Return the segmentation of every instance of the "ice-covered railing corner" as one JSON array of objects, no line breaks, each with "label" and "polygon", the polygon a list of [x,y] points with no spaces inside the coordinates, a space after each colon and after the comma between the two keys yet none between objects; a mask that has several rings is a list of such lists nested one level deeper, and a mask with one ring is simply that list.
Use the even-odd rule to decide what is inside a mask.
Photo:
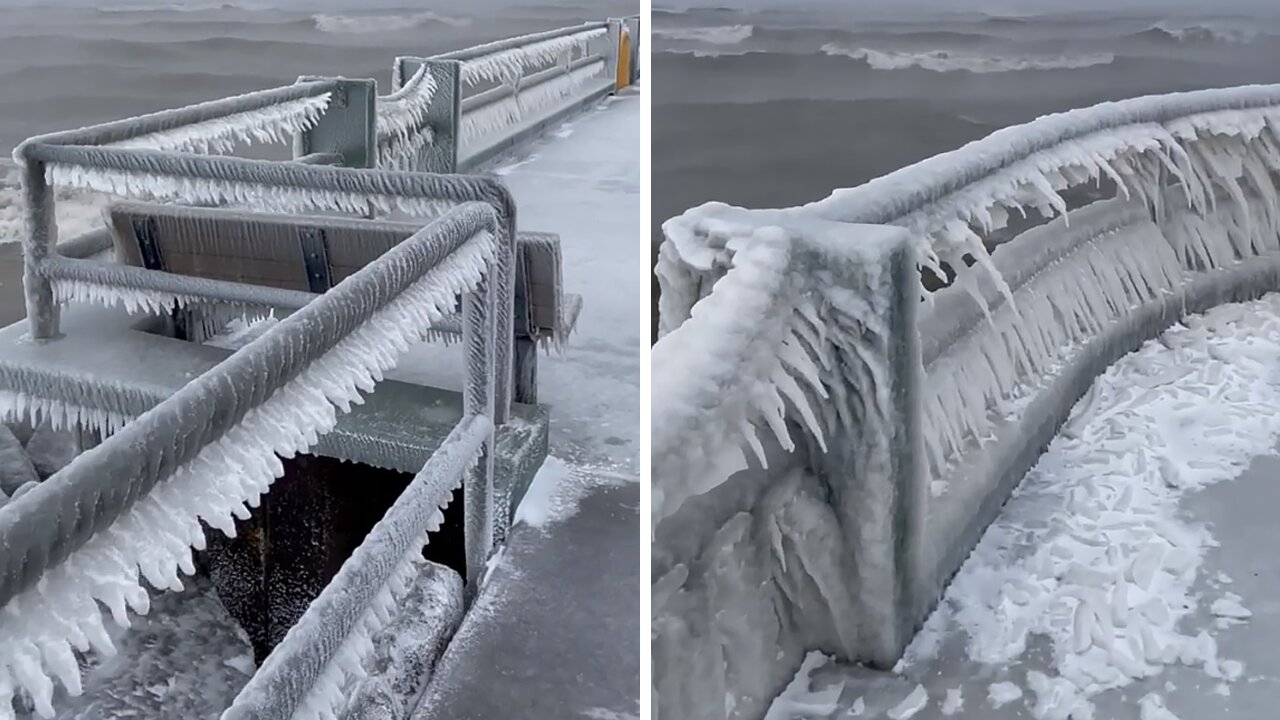
[{"label": "ice-covered railing corner", "polygon": [[[761,614],[762,627],[777,617],[802,617],[792,633],[850,659],[891,666],[988,523],[1100,371],[1186,313],[1280,289],[1280,213],[1273,174],[1280,170],[1280,86],[1255,86],[1132,99],[1040,118],[803,207],[768,212],[768,224],[795,229],[816,220],[898,226],[908,232],[915,263],[937,271],[944,265],[958,273],[954,283],[918,308],[919,320],[896,326],[889,345],[908,357],[879,367],[897,370],[844,379],[843,393],[865,406],[889,387],[907,394],[880,432],[904,430],[902,463],[849,472],[800,459],[830,485],[833,506],[860,492],[864,483],[897,488],[894,507],[922,531],[903,535],[901,523],[841,529],[855,538],[848,553],[866,553],[860,542],[899,550],[877,556],[897,566],[878,569],[899,582],[859,588],[833,574],[818,595],[780,596],[788,612]],[[659,262],[662,337],[654,348],[655,429],[664,407],[679,406],[693,379],[662,376],[690,370],[678,349],[681,334],[715,332],[743,323],[725,296],[738,285],[729,279],[770,248],[766,237],[719,246],[730,210],[708,205],[668,222]],[[655,431],[655,483],[676,483],[654,500],[704,493],[708,498],[669,507],[654,546],[672,548],[665,566],[716,578],[655,572],[655,591],[669,601],[665,617],[655,597],[655,626],[672,633],[704,621],[698,609],[706,598],[677,602],[680,593],[708,593],[745,560],[693,564],[717,527],[697,527],[689,518],[713,517],[720,474],[681,479],[681,453],[672,453],[669,470],[662,459],[674,444],[725,443],[717,433],[733,425],[706,420],[730,409],[732,395],[703,396],[691,434],[666,441]],[[726,693],[763,714],[758,690],[787,680],[800,655],[776,652],[763,647],[755,665],[740,651],[732,668],[711,657],[696,673],[697,659],[676,654],[654,674],[660,704],[671,717],[724,708]],[[1055,219],[1026,231],[988,255],[989,234],[1029,208]],[[715,343],[708,334],[695,376],[718,372],[736,345]],[[806,419],[799,404],[776,400],[788,380],[757,374],[777,384],[764,395],[774,418]],[[1117,197],[1068,211],[1068,190],[1094,181]],[[849,296],[865,309],[878,301],[867,289],[813,277],[806,281]],[[828,335],[854,357],[878,355],[867,335]],[[804,555],[804,537],[777,539],[775,552],[785,575],[787,551]],[[846,625],[869,632],[851,649],[838,621],[841,612],[855,615]],[[707,644],[742,642],[722,632]],[[813,413],[840,411],[839,397]],[[918,296],[924,290],[912,272],[906,281]],[[749,430],[736,439],[746,445],[756,436]],[[839,441],[826,432],[827,451]]]},{"label": "ice-covered railing corner", "polygon": [[[399,599],[405,564],[439,522],[439,510],[461,482],[463,486],[467,574],[474,585],[491,551],[497,522],[489,501],[495,495],[492,451],[497,347],[503,340],[494,280],[504,252],[499,214],[487,203],[470,202],[459,205],[298,311],[75,460],[52,478],[0,509],[0,648],[0,717],[10,717],[13,692],[29,692],[42,717],[53,717],[54,677],[72,695],[81,692],[76,651],[114,654],[99,602],[124,626],[130,610],[145,614],[149,603],[143,580],[157,589],[180,589],[179,573],[193,574],[192,551],[205,547],[203,522],[234,537],[234,518],[245,518],[283,469],[280,459],[306,451],[379,381],[400,355],[430,332],[432,325],[454,312],[457,295],[464,295],[464,340],[468,359],[463,418],[445,446],[374,536],[375,542],[346,564],[362,580],[354,591],[344,582],[329,597],[376,599],[368,605],[342,604],[344,617],[330,616],[331,604],[321,604],[321,635],[299,648],[297,641],[277,651],[291,670],[295,694],[278,700],[298,703],[314,684],[326,689],[335,677],[346,678],[367,647],[367,637]],[[310,700],[299,717],[331,717]]]},{"label": "ice-covered railing corner", "polygon": [[476,168],[578,109],[616,90],[615,75],[619,60],[619,46],[624,20],[610,20],[557,29],[508,39],[427,58],[406,56],[397,58],[391,75],[397,96],[425,76],[433,79],[432,94],[423,111],[423,124],[430,127],[432,138],[405,163],[431,172],[459,172]]}]

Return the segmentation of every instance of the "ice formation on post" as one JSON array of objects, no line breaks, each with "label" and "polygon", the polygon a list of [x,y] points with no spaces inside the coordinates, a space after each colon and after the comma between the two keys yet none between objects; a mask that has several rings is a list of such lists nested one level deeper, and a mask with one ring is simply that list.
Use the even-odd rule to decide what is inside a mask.
[{"label": "ice formation on post", "polygon": [[497,132],[515,126],[532,114],[552,106],[573,95],[592,79],[602,76],[607,65],[602,59],[551,78],[526,89],[517,88],[513,94],[467,113],[462,116],[462,137],[464,142],[470,143]]},{"label": "ice formation on post", "polygon": [[590,41],[607,36],[608,31],[602,27],[560,37],[539,41],[465,61],[462,65],[461,81],[470,87],[483,82],[513,83],[527,74],[528,69],[542,67],[575,52],[586,52]]},{"label": "ice formation on post", "polygon": [[[877,261],[885,249],[875,236],[851,242],[851,226],[820,222],[801,223],[793,232],[773,225],[776,215],[710,205],[706,210],[663,225],[668,239],[656,269],[663,288],[664,315],[673,325],[654,347],[654,420],[653,522],[669,517],[689,497],[707,492],[747,465],[747,448],[762,466],[768,466],[758,424],[786,451],[797,448],[788,420],[803,428],[804,440],[825,451],[827,440],[840,429],[881,422],[889,414],[884,345],[888,339],[882,315],[893,297]],[[813,282],[812,271],[822,266],[863,291],[857,295],[823,281]],[[843,389],[848,385],[879,388],[868,397],[853,398]],[[873,462],[885,448],[867,448],[867,462]]]},{"label": "ice formation on post", "polygon": [[238,143],[280,143],[289,141],[291,137],[313,127],[330,104],[330,93],[288,101],[253,110],[142,135],[106,145],[112,147],[203,153],[230,153]]},{"label": "ice formation on post", "polygon": [[[420,341],[430,326],[454,311],[457,296],[478,284],[496,249],[492,235],[479,232],[308,367],[246,414],[242,421],[153,488],[117,520],[43,574],[39,583],[21,592],[0,609],[0,645],[13,651],[0,659],[0,719],[11,717],[11,700],[17,691],[29,692],[41,717],[53,717],[54,677],[72,696],[80,693],[80,670],[75,653],[90,651],[109,656],[114,652],[98,602],[108,609],[116,623],[128,627],[130,610],[145,615],[150,604],[142,580],[159,589],[181,589],[180,573],[193,574],[192,551],[204,548],[203,522],[234,537],[234,518],[246,518],[283,470],[280,460],[304,451],[335,426],[338,414],[349,411],[411,345]],[[39,488],[5,506],[2,512],[20,512]],[[288,323],[287,319],[238,352],[249,352]],[[110,452],[109,441],[96,451]]]},{"label": "ice formation on post", "polygon": [[412,169],[412,160],[422,148],[432,143],[434,134],[431,128],[425,124],[426,115],[436,89],[436,81],[424,63],[418,70],[400,89],[388,96],[377,98],[376,132],[379,166],[392,169]]}]

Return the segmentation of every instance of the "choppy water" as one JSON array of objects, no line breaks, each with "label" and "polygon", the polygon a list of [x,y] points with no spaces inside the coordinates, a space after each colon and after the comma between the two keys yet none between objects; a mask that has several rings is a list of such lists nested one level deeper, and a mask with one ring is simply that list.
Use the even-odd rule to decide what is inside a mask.
[{"label": "choppy water", "polygon": [[[815,3],[755,11],[720,9],[655,10],[652,66],[654,219],[657,223],[707,199],[763,207],[798,204],[825,196],[834,187],[848,187],[980,137],[997,128],[1053,112],[1111,99],[1216,86],[1280,82],[1280,6],[1230,14],[1219,4],[1204,3],[1199,10],[1167,10],[1172,2],[1139,4],[1140,11],[1075,10],[1060,2],[1054,14],[1028,12],[998,15],[885,4],[871,12],[865,3],[846,3],[842,9],[809,10]],[[1136,7],[1133,0],[1115,6]]]}]

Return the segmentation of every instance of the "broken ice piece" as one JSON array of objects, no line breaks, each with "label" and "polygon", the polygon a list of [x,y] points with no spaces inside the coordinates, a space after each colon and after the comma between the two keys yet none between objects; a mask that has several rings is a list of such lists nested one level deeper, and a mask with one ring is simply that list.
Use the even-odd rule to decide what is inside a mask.
[{"label": "broken ice piece", "polygon": [[988,695],[988,699],[993,708],[999,708],[1022,697],[1023,693],[1022,689],[1017,685],[1011,682],[1005,681],[990,684]]},{"label": "broken ice piece", "polygon": [[1227,593],[1224,597],[1214,601],[1211,605],[1210,610],[1213,615],[1223,618],[1245,619],[1252,616],[1252,612],[1250,611],[1241,604],[1241,598],[1233,593]]},{"label": "broken ice piece", "polygon": [[1165,706],[1161,697],[1154,693],[1150,693],[1142,698],[1139,703],[1140,711],[1140,720],[1180,720]]},{"label": "broken ice piece", "polygon": [[922,684],[918,684],[912,692],[897,705],[888,711],[887,716],[892,720],[906,720],[914,716],[928,704],[928,695]]},{"label": "broken ice piece", "polygon": [[962,694],[962,687],[952,688],[947,690],[945,699],[941,706],[941,712],[943,715],[950,716],[963,709],[964,700]]}]

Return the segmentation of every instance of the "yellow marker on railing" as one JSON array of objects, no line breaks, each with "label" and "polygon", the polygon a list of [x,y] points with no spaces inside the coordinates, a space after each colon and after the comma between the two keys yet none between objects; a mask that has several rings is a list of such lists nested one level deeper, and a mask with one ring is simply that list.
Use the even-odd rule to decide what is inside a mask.
[{"label": "yellow marker on railing", "polygon": [[618,56],[616,79],[616,88],[620,90],[629,86],[631,81],[631,72],[630,68],[631,56],[631,38],[629,30],[624,25],[619,35],[619,41]]}]

